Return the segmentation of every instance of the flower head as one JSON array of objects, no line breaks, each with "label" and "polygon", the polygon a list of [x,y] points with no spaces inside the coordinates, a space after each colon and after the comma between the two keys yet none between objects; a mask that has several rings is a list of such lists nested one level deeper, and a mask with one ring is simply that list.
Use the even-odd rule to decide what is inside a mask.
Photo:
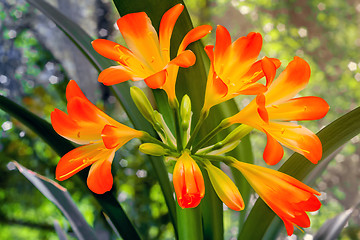
[{"label": "flower head", "polygon": [[123,145],[130,140],[137,137],[141,137],[143,133],[121,124],[108,116],[89,101],[82,92],[75,81],[71,80],[68,85],[66,91],[66,95],[68,103],[67,108],[68,114],[56,108],[51,114],[51,120],[54,130],[61,136],[78,144],[84,145],[77,148],[69,152],[62,157],[59,162],[56,169],[56,178],[61,181],[66,179],[83,169],[91,165],[90,171],[87,179],[88,186],[93,192],[101,194],[111,189],[113,182],[111,171],[111,165],[116,151]]},{"label": "flower head", "polygon": [[144,79],[147,85],[151,88],[163,88],[167,93],[170,99],[175,98],[175,84],[177,75],[178,67],[187,67],[192,66],[195,62],[196,58],[192,51],[184,49],[191,43],[207,35],[211,30],[211,26],[205,25],[200,26],[190,31],[184,38],[179,47],[177,55],[174,59],[170,60],[170,41],[173,29],[176,22],[184,7],[182,4],[178,4],[166,12],[161,19],[159,30],[159,38],[146,13],[142,12],[128,14],[120,18],[117,22],[120,31],[128,47],[127,48],[111,41],[102,39],[98,39],[92,42],[93,47],[97,52],[105,57],[118,62],[121,66],[115,66],[105,69],[99,76],[98,80],[106,85],[111,85],[123,82],[131,79],[135,81]]},{"label": "flower head", "polygon": [[205,189],[204,180],[200,169],[196,162],[192,159],[187,151],[184,152],[177,161],[173,173],[173,181],[176,194],[178,201],[179,206],[183,208],[193,208],[198,206],[205,193]]},{"label": "flower head", "polygon": [[[205,97],[205,102],[203,108],[203,112],[215,105],[228,100],[240,94],[247,95],[255,95],[266,91],[266,86],[257,82],[264,76],[262,68],[262,60],[256,61],[262,46],[262,37],[260,33],[249,33],[246,37],[242,37],[231,43],[231,38],[229,33],[225,27],[218,25],[216,32],[216,41],[215,48],[211,45],[206,46],[205,50],[210,58],[211,64],[207,82]],[[276,59],[270,59],[278,68],[281,62]]]},{"label": "flower head", "polygon": [[253,127],[266,133],[267,141],[263,157],[266,162],[272,165],[278,163],[281,159],[283,155],[283,149],[279,142],[291,149],[303,155],[313,163],[317,163],[322,158],[322,146],[318,137],[308,129],[295,123],[288,121],[313,120],[319,119],[325,116],[329,109],[329,105],[321,98],[312,96],[306,97],[293,98],[296,94],[306,86],[310,77],[310,68],[307,62],[297,56],[289,64],[276,80],[272,81],[275,76],[276,67],[269,59],[265,58],[262,60],[266,63],[267,67],[264,71],[270,85],[268,90],[264,94],[260,94],[253,101],[237,114],[228,119],[230,123],[242,123]]},{"label": "flower head", "polygon": [[321,207],[321,203],[315,195],[320,195],[320,193],[294,178],[290,176],[280,172],[262,167],[237,161],[234,161],[231,166],[238,169],[244,176],[257,193],[264,201],[281,219],[284,223],[289,236],[293,234],[294,226],[297,226],[306,228],[310,226],[310,220],[306,213],[316,211]]}]

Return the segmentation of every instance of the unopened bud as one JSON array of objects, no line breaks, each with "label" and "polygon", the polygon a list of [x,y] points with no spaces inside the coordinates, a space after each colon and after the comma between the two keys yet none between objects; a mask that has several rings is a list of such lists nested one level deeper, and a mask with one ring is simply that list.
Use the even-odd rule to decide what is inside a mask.
[{"label": "unopened bud", "polygon": [[139,150],[143,153],[154,156],[162,156],[167,154],[167,152],[164,148],[157,144],[151,143],[144,143],[139,146]]},{"label": "unopened bud", "polygon": [[154,111],[152,106],[148,99],[144,93],[141,89],[135,86],[134,86],[130,88],[130,93],[133,100],[135,104],[140,112],[145,118],[145,119],[151,123],[155,122],[154,121],[153,112]]},{"label": "unopened bud", "polygon": [[222,146],[229,145],[227,144],[232,144],[233,142],[237,142],[241,140],[244,137],[252,131],[253,127],[247,126],[249,125],[242,124],[227,135],[221,142]]},{"label": "unopened bud", "polygon": [[188,95],[184,95],[181,103],[180,108],[181,124],[182,129],[186,131],[189,127],[192,113],[191,110],[191,101]]}]

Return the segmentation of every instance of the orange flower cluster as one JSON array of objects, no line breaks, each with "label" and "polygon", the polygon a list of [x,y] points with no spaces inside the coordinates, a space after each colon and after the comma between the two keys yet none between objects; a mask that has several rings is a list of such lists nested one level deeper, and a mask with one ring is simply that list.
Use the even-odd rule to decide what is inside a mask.
[{"label": "orange flower cluster", "polygon": [[[322,144],[314,133],[293,121],[321,119],[328,112],[329,106],[324,100],[318,97],[293,97],[308,84],[310,76],[310,68],[307,62],[296,56],[275,80],[276,72],[281,64],[278,59],[265,57],[257,61],[262,47],[262,37],[260,33],[251,33],[232,42],[229,32],[222,25],[216,28],[216,44],[204,47],[211,63],[207,83],[202,113],[208,113],[212,107],[240,95],[256,95],[255,99],[237,114],[226,119],[226,126],[240,123],[264,132],[268,138],[263,157],[267,164],[274,165],[282,159],[284,151],[281,144],[301,154],[315,164],[322,158]],[[184,7],[178,4],[166,12],[161,21],[158,36],[148,17],[144,12],[128,14],[116,21],[120,31],[123,36],[128,48],[108,40],[98,39],[92,43],[95,50],[102,55],[119,63],[101,72],[98,80],[106,85],[111,85],[130,80],[144,80],[149,87],[162,89],[167,93],[170,103],[176,99],[175,84],[179,67],[191,67],[197,60],[193,52],[186,49],[189,44],[202,38],[212,30],[211,26],[205,25],[193,29],[185,36],[178,49],[177,56],[170,60],[170,39],[176,22]],[[144,137],[144,133],[118,123],[93,105],[84,95],[75,82],[71,81],[66,90],[68,114],[56,109],[50,114],[54,129],[62,136],[82,146],[78,147],[61,158],[56,170],[56,178],[63,181],[91,164],[88,180],[88,187],[94,192],[100,194],[110,190],[112,186],[111,164],[116,151],[131,139]],[[258,194],[283,221],[289,235],[293,234],[293,226],[310,227],[310,222],[306,212],[319,210],[321,204],[315,195],[320,195],[318,192],[286,174],[262,167],[241,162],[234,159],[220,156],[217,159],[239,170]],[[220,199],[230,208],[238,211],[244,209],[244,203],[240,193],[236,186],[224,172],[209,161],[213,159],[205,154],[197,154],[195,148],[175,149],[164,151],[160,146],[149,150],[150,144],[142,148],[157,155],[168,155],[176,159],[173,175],[173,181],[178,203],[182,208],[198,207],[205,193],[204,179],[200,167],[205,169],[214,188]],[[152,109],[146,112],[151,117]],[[265,78],[264,83],[258,81]]]}]

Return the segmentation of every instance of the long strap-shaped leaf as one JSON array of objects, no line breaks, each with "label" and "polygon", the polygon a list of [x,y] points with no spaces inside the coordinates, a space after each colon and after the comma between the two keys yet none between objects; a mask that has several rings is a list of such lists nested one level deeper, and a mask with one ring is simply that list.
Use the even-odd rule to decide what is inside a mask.
[{"label": "long strap-shaped leaf", "polygon": [[[43,0],[26,0],[31,4],[38,9],[54,22],[74,43],[85,55],[96,69],[100,71],[113,64],[111,61],[99,55],[93,48],[91,44],[92,38],[79,26]],[[155,137],[155,133],[149,123],[144,118],[137,109],[130,96],[129,83],[125,82],[112,87],[111,88],[115,96],[119,101],[123,107],[132,123],[133,123],[136,129],[146,131]],[[148,157],[154,169],[157,176],[167,204],[172,222],[176,229],[175,205],[173,197],[173,191],[169,181],[167,171],[163,161],[157,157]]]},{"label": "long strap-shaped leaf", "polygon": [[58,207],[68,220],[70,224],[78,239],[83,240],[97,240],[95,233],[92,228],[88,225],[83,216],[75,204],[67,190],[51,180],[32,171],[24,167],[16,162],[11,162],[8,164],[8,168],[16,169],[28,179],[44,196]]},{"label": "long strap-shaped leaf", "polygon": [[[51,146],[58,155],[62,156],[74,148],[74,146],[68,141],[57,134],[48,122],[3,96],[0,96],[0,108],[12,116],[31,129],[47,143]],[[140,239],[139,235],[119,203],[111,192],[108,192],[102,195],[93,194],[96,199],[102,207],[104,211],[110,218],[122,237],[126,239]],[[78,173],[86,186],[87,172],[84,170]]]},{"label": "long strap-shaped leaf", "polygon": [[[324,128],[317,134],[323,144],[323,159],[325,158],[355,136],[360,133],[360,107],[355,109],[339,118]],[[258,240],[262,239],[275,216],[274,212],[260,199],[258,199],[255,204],[246,221],[242,230],[239,235],[240,240],[252,239],[253,240]],[[292,176],[301,181],[315,168],[318,166],[310,162],[301,155],[295,152],[280,168],[279,171],[283,172]]]}]

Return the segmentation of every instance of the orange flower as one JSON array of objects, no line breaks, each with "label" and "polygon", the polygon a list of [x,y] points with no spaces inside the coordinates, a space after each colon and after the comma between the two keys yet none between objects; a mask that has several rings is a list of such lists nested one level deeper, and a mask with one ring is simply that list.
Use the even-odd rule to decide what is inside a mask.
[{"label": "orange flower", "polygon": [[234,161],[230,166],[237,168],[244,176],[257,193],[272,210],[281,218],[284,223],[289,236],[293,234],[294,226],[306,228],[310,226],[310,220],[306,213],[316,211],[321,207],[321,203],[315,195],[320,195],[320,193],[294,178],[290,176],[280,172],[262,167],[237,161]]},{"label": "orange flower", "polygon": [[78,144],[84,145],[77,148],[69,152],[62,157],[59,162],[56,169],[56,179],[60,181],[67,179],[83,169],[91,165],[87,181],[89,189],[98,194],[101,194],[111,189],[113,182],[111,171],[111,165],[116,151],[127,142],[136,137],[141,137],[143,133],[121,124],[111,118],[99,109],[88,100],[77,85],[75,81],[71,80],[68,85],[66,91],[66,95],[68,103],[67,108],[68,114],[56,108],[51,114],[51,120],[54,130],[61,136]]},{"label": "orange flower", "polygon": [[205,193],[205,187],[203,177],[200,169],[196,162],[192,159],[187,151],[185,151],[177,161],[173,173],[173,181],[176,194],[179,206],[183,208],[193,208],[198,206]]},{"label": "orange flower", "polygon": [[241,195],[237,187],[236,186],[228,176],[220,169],[214,166],[209,162],[205,162],[205,168],[208,172],[209,178],[213,186],[215,191],[221,200],[222,201],[230,208],[236,211],[239,211],[244,209],[244,203]]},{"label": "orange flower", "polygon": [[98,80],[106,85],[111,85],[123,82],[130,79],[135,81],[144,79],[147,85],[151,88],[164,88],[170,99],[175,97],[175,84],[178,67],[188,67],[194,64],[196,58],[192,51],[184,49],[191,43],[207,35],[211,30],[211,26],[206,25],[200,26],[190,31],[184,38],[178,50],[177,57],[170,61],[170,40],[174,26],[184,7],[182,4],[178,4],[166,12],[161,20],[159,31],[159,38],[146,13],[142,12],[128,14],[120,18],[117,22],[120,31],[129,49],[111,41],[102,39],[98,39],[92,42],[93,47],[97,52],[105,57],[118,62],[121,66],[114,66],[104,70],[99,76]]},{"label": "orange flower", "polygon": [[[228,100],[240,94],[247,95],[254,95],[266,91],[266,86],[256,82],[264,76],[262,68],[262,60],[256,61],[262,46],[262,37],[260,33],[249,33],[246,37],[242,37],[231,43],[231,38],[229,33],[225,27],[218,25],[216,32],[216,41],[215,48],[211,45],[206,46],[205,49],[211,62],[211,65],[208,77],[205,98],[205,102],[203,107],[203,111],[209,110],[212,106]],[[280,66],[280,61],[276,59],[270,59],[278,67]]]},{"label": "orange flower", "polygon": [[278,163],[281,159],[283,155],[283,149],[279,142],[291,149],[305,156],[307,159],[316,164],[322,158],[322,146],[320,140],[313,132],[302,126],[288,121],[315,120],[324,117],[328,111],[329,106],[322,98],[310,96],[306,97],[293,98],[296,94],[306,86],[310,77],[310,68],[307,62],[296,56],[274,82],[271,82],[275,75],[276,68],[272,62],[266,58],[262,59],[267,64],[267,69],[263,68],[270,84],[268,91],[263,94],[259,94],[253,101],[237,114],[227,119],[231,123],[242,123],[253,127],[266,133],[267,137],[267,144],[264,151],[263,157],[266,162],[271,165]]}]

